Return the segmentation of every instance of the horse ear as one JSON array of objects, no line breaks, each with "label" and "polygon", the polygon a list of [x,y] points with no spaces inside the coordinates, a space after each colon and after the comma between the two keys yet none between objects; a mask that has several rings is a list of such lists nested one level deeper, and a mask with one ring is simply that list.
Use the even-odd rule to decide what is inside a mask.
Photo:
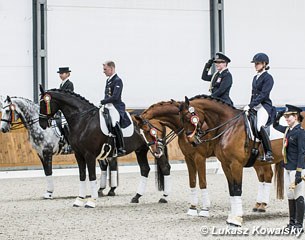
[{"label": "horse ear", "polygon": [[44,94],[45,92],[44,88],[43,87],[41,83],[40,86],[39,84],[41,94]]},{"label": "horse ear", "polygon": [[185,102],[187,109],[189,105],[189,100],[187,96],[185,96]]},{"label": "horse ear", "polygon": [[7,98],[6,100],[9,104],[11,102],[11,98],[7,95]]},{"label": "horse ear", "polygon": [[141,116],[139,115],[134,115],[133,118],[134,116],[134,120],[135,120],[137,125],[139,126],[143,124],[143,120]]}]

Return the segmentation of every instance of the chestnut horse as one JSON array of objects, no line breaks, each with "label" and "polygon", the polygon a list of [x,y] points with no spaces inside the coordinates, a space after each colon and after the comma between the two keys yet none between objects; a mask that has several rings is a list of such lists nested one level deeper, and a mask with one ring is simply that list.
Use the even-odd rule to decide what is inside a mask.
[{"label": "chestnut horse", "polygon": [[[163,147],[171,141],[174,135],[178,136],[178,144],[185,158],[188,170],[191,201],[191,205],[187,214],[194,216],[209,216],[209,212],[210,202],[207,189],[206,176],[206,158],[216,155],[214,153],[215,142],[211,141],[194,148],[187,140],[185,134],[182,134],[184,130],[179,114],[179,109],[180,103],[173,100],[166,102],[161,102],[154,104],[147,109],[139,116],[135,116],[138,125],[144,132],[145,137],[151,148],[153,153],[159,157],[162,153]],[[269,188],[272,180],[273,172],[270,165],[264,166],[254,166],[260,183],[257,203],[253,209],[263,213],[269,200],[269,191],[267,191],[263,188]],[[196,189],[196,179],[198,173],[199,184],[202,194],[202,206],[198,215],[197,211],[197,205],[198,201]],[[172,130],[166,137],[164,131],[163,133],[164,125]],[[201,129],[205,130],[208,128],[205,124]],[[207,137],[212,137],[212,133],[208,133]]]},{"label": "chestnut horse", "polygon": [[[93,208],[96,206],[97,193],[96,170],[96,159],[100,154],[105,143],[108,143],[112,140],[101,132],[100,124],[99,109],[87,100],[79,95],[70,91],[54,89],[45,91],[41,88],[40,110],[39,121],[40,126],[45,130],[48,126],[48,122],[58,110],[61,110],[66,119],[70,129],[69,140],[74,151],[79,169],[80,186],[79,191],[79,195],[72,206],[83,206]],[[145,190],[147,176],[150,169],[147,158],[148,148],[138,128],[135,124],[134,131],[132,136],[124,138],[125,143],[126,155],[135,151],[140,168],[142,177],[139,185],[138,192],[131,202],[138,202],[138,200],[143,194]],[[86,166],[88,170],[91,189],[91,198],[85,200],[86,192]],[[169,177],[169,173],[170,167],[165,156],[157,160],[163,162],[162,167],[164,171],[163,174]],[[167,202],[164,198],[161,202]]]},{"label": "chestnut horse", "polygon": [[[244,121],[245,112],[235,108],[218,99],[213,98],[209,96],[202,95],[191,98],[190,100],[186,97],[185,102],[180,105],[180,116],[188,141],[194,145],[204,142],[215,142],[212,146],[215,155],[221,163],[224,172],[228,182],[230,196],[231,210],[227,220],[228,225],[242,226],[242,215],[243,215],[241,194],[242,196],[242,185],[243,167],[246,166],[250,157],[253,144],[252,140],[248,138],[245,129],[245,119]],[[279,162],[282,160],[282,139],[280,138],[271,142],[273,151],[274,158],[273,163],[276,163],[277,191],[279,196],[283,198],[283,172]],[[209,129],[201,131],[201,126],[205,123],[208,125]],[[263,166],[269,164],[257,161],[255,163],[256,166]],[[262,154],[262,149],[260,146],[260,151]],[[213,134],[208,136],[207,133]]]}]

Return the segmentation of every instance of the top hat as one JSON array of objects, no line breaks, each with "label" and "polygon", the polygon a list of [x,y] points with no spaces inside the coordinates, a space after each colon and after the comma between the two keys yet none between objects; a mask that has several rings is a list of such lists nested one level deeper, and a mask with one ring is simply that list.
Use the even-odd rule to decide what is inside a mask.
[{"label": "top hat", "polygon": [[301,108],[291,105],[287,104],[284,106],[286,106],[285,110],[284,115],[287,114],[297,114],[303,111]]},{"label": "top hat", "polygon": [[67,73],[72,71],[68,69],[70,68],[69,67],[59,67],[59,71],[58,69],[57,73]]},{"label": "top hat", "polygon": [[214,62],[223,61],[227,62],[227,63],[231,62],[230,58],[223,54],[224,53],[218,52],[215,57]]}]

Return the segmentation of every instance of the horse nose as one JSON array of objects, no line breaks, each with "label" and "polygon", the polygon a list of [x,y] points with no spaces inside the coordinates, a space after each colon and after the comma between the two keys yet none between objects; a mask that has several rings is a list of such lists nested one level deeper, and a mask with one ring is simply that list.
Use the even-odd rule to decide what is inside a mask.
[{"label": "horse nose", "polygon": [[6,133],[7,131],[7,129],[3,128],[1,128],[1,132]]}]

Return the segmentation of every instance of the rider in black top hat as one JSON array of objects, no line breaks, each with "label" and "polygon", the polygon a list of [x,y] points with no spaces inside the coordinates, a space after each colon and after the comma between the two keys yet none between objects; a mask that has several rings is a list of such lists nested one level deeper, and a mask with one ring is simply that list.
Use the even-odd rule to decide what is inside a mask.
[{"label": "rider in black top hat", "polygon": [[[229,96],[231,87],[232,85],[232,76],[227,67],[229,62],[231,62],[231,61],[227,56],[220,52],[218,52],[215,57],[214,59],[210,59],[205,65],[202,75],[202,80],[206,81],[210,81],[211,83],[209,91],[211,92],[211,96],[214,97],[222,99],[224,101],[229,104],[233,105],[233,103]],[[214,61],[217,70],[218,71],[211,75],[209,74],[208,73]]]},{"label": "rider in black top hat", "polygon": [[63,90],[69,90],[73,92],[74,91],[74,87],[72,82],[69,80],[71,69],[70,71],[69,67],[60,67],[58,71],[56,72],[59,73],[60,79],[61,77],[62,83],[60,85],[60,89]]},{"label": "rider in black top hat", "polygon": [[[284,165],[285,169],[284,176],[285,187],[288,199],[289,207],[289,223],[286,227],[290,229],[295,228],[302,230],[303,226],[304,214],[304,184],[301,176],[305,174],[304,168],[305,168],[304,156],[305,158],[305,132],[300,123],[303,119],[303,116],[301,115],[302,109],[292,105],[286,105],[286,110],[279,112],[273,125],[275,129],[285,134],[283,140],[283,145]],[[288,127],[280,125],[279,121],[283,114],[288,125]],[[294,189],[290,189],[292,185],[295,185]]]},{"label": "rider in black top hat", "polygon": [[[74,87],[73,83],[69,80],[71,69],[70,71],[69,67],[59,67],[59,70],[56,72],[59,73],[59,76],[62,81],[60,85],[59,89],[64,90],[74,91]],[[69,133],[69,129],[67,124],[63,124],[62,121],[63,115],[60,113],[62,112],[58,112],[56,120],[56,123],[61,133],[65,139],[68,144],[68,146],[65,146],[63,150],[63,153],[66,154],[72,153],[72,149],[69,143],[68,137]]]}]

